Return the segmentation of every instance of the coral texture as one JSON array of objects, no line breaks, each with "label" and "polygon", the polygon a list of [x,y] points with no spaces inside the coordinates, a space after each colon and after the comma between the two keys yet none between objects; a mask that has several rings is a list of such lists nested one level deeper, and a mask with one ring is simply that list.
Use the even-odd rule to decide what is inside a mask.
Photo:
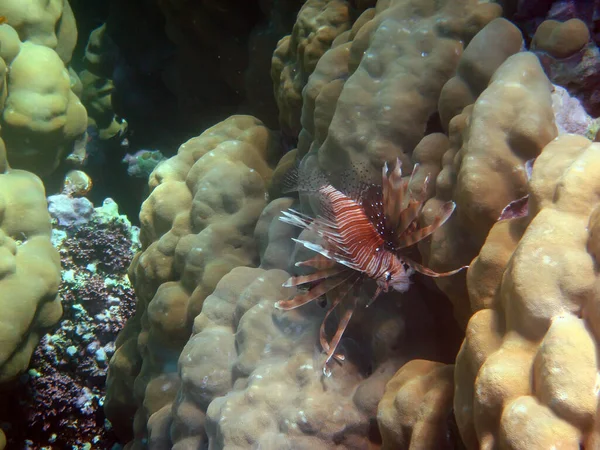
[{"label": "coral texture", "polygon": [[[44,336],[35,350],[27,372],[5,396],[5,403],[0,408],[0,422],[9,430],[8,441],[11,448],[109,448],[116,443],[116,437],[105,421],[102,407],[104,399],[104,385],[109,359],[113,352],[116,336],[133,312],[135,303],[132,289],[126,277],[126,270],[137,247],[136,242],[137,232],[124,216],[119,216],[115,203],[107,199],[102,207],[96,208],[86,222],[61,227],[54,217],[53,244],[60,252],[63,269],[60,291],[64,312],[59,327]],[[19,404],[18,411],[11,410],[9,405]]]},{"label": "coral texture", "polygon": [[598,307],[597,276],[598,180],[596,175],[600,161],[600,147],[580,136],[565,135],[547,145],[536,160],[530,184],[529,216],[495,224],[469,274],[468,283],[472,301],[481,308],[469,321],[466,337],[456,363],[456,394],[454,403],[458,425],[467,448],[547,448],[552,445],[562,448],[596,448],[600,442],[597,431],[597,389]]},{"label": "coral texture", "polygon": [[51,173],[65,156],[71,152],[74,142],[84,134],[87,124],[87,115],[86,110],[73,90],[75,83],[59,54],[51,48],[37,43],[33,40],[20,41],[16,31],[9,24],[0,25],[0,67],[6,67],[7,74],[5,84],[6,97],[3,96],[0,105],[2,132],[11,166],[32,171],[41,176]]},{"label": "coral texture", "polygon": [[150,442],[165,442],[165,428],[170,429],[174,447],[211,445],[215,448],[242,448],[246,446],[303,449],[313,448],[332,449],[336,448],[367,449],[379,443],[379,434],[376,428],[377,401],[383,393],[385,384],[400,366],[412,358],[446,358],[432,330],[444,327],[443,311],[433,312],[431,303],[422,301],[423,291],[415,289],[403,303],[394,295],[385,295],[379,301],[379,307],[358,311],[347,329],[343,343],[346,360],[343,365],[334,365],[331,378],[322,376],[322,358],[315,354],[316,337],[326,310],[314,303],[290,312],[279,311],[273,307],[277,300],[293,295],[292,289],[280,286],[290,275],[279,269],[236,268],[223,278],[194,321],[193,335],[183,350],[179,360],[182,385],[172,411],[173,419],[167,421],[168,414],[157,414],[149,420]]},{"label": "coral texture", "polygon": [[329,49],[336,38],[351,27],[351,6],[347,0],[308,0],[302,7],[298,15],[291,35],[286,36],[280,40],[274,53],[271,68],[271,75],[274,85],[275,96],[279,111],[279,122],[283,132],[290,136],[297,137],[301,129],[300,120],[300,114],[302,107],[302,91],[320,58]]},{"label": "coral texture", "polygon": [[[415,146],[424,135],[431,117],[435,114],[441,89],[446,81],[453,76],[464,47],[483,26],[500,14],[500,8],[493,4],[480,4],[475,1],[451,1],[441,2],[413,0],[378,1],[374,16],[360,27],[351,43],[347,65],[349,76],[341,88],[341,93],[332,97],[336,104],[327,133],[311,144],[311,152],[316,152],[319,167],[329,171],[333,183],[339,183],[339,174],[357,166],[365,170],[364,181],[377,183],[383,162],[400,158],[405,168],[412,167],[410,156]],[[314,109],[326,108],[317,102]]]},{"label": "coral texture", "polygon": [[255,264],[258,260],[257,248],[253,238],[254,227],[265,205],[266,186],[272,172],[266,161],[270,158],[271,134],[259,121],[249,116],[234,116],[183,144],[176,155],[158,166],[150,178],[151,194],[144,203],[140,215],[142,252],[136,255],[129,272],[138,299],[136,315],[129,321],[117,342],[117,350],[111,361],[107,385],[106,413],[123,439],[130,439],[133,416],[136,412],[135,439],[144,439],[147,418],[172,402],[179,386],[177,374],[177,360],[191,332],[193,319],[200,311],[205,300],[212,292],[222,276],[235,267]]},{"label": "coral texture", "polygon": [[453,450],[457,441],[456,430],[453,426],[452,407],[454,384],[454,366],[436,362],[415,359],[405,364],[386,385],[386,390],[378,406],[377,418],[382,438],[382,450],[423,448],[424,449]]},{"label": "coral texture", "polygon": [[77,32],[75,19],[68,0],[29,1],[17,0],[4,0],[0,5],[0,15],[5,16],[8,22],[17,32],[22,42],[26,41],[55,50],[62,61],[66,64],[70,62],[77,39]]},{"label": "coral texture", "polygon": [[[452,119],[449,124],[450,146],[443,158],[443,168],[436,180],[436,195],[424,207],[424,221],[431,222],[440,203],[453,199],[458,207],[444,228],[433,235],[430,243],[421,246],[422,253],[430,268],[439,271],[448,270],[457,264],[468,264],[478,253],[490,229],[494,224],[507,204],[525,195],[527,178],[524,165],[526,161],[536,157],[544,146],[557,135],[551,103],[551,86],[535,56],[531,53],[523,52],[509,57],[494,74],[487,89],[479,96],[474,104]],[[448,296],[454,305],[457,318],[464,325],[472,313],[464,281],[440,279],[435,282]]]},{"label": "coral texture", "polygon": [[62,310],[58,291],[61,267],[58,252],[53,248],[50,238],[50,217],[47,210],[44,188],[40,179],[28,172],[8,169],[0,175],[0,210],[2,218],[0,222],[0,311],[0,383],[10,381],[26,370],[32,353],[45,331],[57,323],[61,316]]}]

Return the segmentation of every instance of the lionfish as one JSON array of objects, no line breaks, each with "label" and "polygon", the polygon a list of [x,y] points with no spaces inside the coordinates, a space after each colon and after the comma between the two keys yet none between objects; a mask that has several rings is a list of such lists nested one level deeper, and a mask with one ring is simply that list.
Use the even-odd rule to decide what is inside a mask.
[{"label": "lionfish", "polygon": [[[316,233],[321,238],[322,244],[300,239],[294,241],[315,252],[315,256],[309,260],[297,262],[295,266],[304,266],[316,269],[315,273],[290,278],[282,286],[289,287],[311,284],[310,288],[300,292],[292,299],[278,301],[275,306],[279,309],[290,310],[304,305],[329,293],[331,301],[320,328],[319,338],[322,349],[326,355],[323,370],[326,376],[331,375],[327,365],[331,359],[341,362],[346,358],[337,347],[358,303],[357,290],[363,280],[370,279],[375,280],[377,289],[366,306],[370,306],[379,295],[391,289],[405,293],[410,287],[410,277],[415,271],[431,277],[440,277],[454,275],[466,266],[448,272],[438,273],[409,258],[406,250],[429,235],[446,222],[455,209],[455,203],[451,201],[444,204],[430,225],[422,227],[416,222],[424,204],[429,175],[425,179],[421,190],[416,195],[409,187],[418,169],[418,163],[414,168],[410,180],[402,179],[401,162],[397,160],[394,168],[389,170],[387,163],[382,168],[382,187],[374,204],[367,205],[364,198],[353,199],[327,183],[317,190],[323,200],[323,214],[314,218],[292,209],[282,212],[281,221]],[[347,297],[351,297],[349,303],[339,321],[337,330],[331,340],[326,339],[325,324],[332,311]],[[369,208],[373,208],[374,214],[368,214]]]}]

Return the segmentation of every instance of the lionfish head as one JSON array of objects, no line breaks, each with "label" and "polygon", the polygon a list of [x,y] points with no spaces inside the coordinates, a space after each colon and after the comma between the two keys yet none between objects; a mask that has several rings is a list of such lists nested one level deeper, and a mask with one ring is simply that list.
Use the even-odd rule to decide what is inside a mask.
[{"label": "lionfish head", "polygon": [[392,275],[389,281],[389,287],[398,292],[404,292],[408,291],[411,283],[410,278],[415,271],[411,266],[407,268],[392,274]]}]

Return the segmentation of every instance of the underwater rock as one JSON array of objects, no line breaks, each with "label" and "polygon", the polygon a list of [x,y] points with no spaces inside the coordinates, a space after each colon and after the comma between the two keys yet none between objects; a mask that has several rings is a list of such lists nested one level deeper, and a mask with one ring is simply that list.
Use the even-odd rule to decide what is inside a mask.
[{"label": "underwater rock", "polygon": [[85,198],[75,198],[65,194],[59,194],[48,197],[48,208],[51,215],[57,222],[61,226],[65,226],[81,225],[90,221],[93,214],[93,204]]}]

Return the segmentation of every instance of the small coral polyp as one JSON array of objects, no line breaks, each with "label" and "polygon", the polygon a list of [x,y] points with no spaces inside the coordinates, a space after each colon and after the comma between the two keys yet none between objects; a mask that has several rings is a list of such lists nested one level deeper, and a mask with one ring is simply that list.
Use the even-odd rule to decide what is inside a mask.
[{"label": "small coral polyp", "polygon": [[[381,294],[391,289],[405,293],[410,287],[410,276],[416,271],[430,277],[443,277],[455,274],[467,266],[450,271],[438,273],[416,262],[408,256],[406,250],[428,236],[445,223],[454,211],[455,205],[452,201],[443,204],[430,225],[422,227],[417,222],[425,201],[426,186],[430,177],[426,176],[420,189],[416,190],[410,188],[412,177],[403,180],[400,159],[390,171],[386,163],[382,170],[382,188],[371,207],[374,211],[370,218],[364,206],[365,197],[354,199],[341,192],[329,184],[321,187],[317,192],[323,200],[323,214],[314,219],[293,209],[283,212],[280,221],[314,232],[322,240],[322,244],[300,239],[293,239],[305,247],[317,253],[316,257],[295,264],[316,269],[312,274],[290,278],[283,286],[290,287],[313,283],[312,287],[299,293],[291,299],[277,302],[276,307],[285,310],[297,308],[330,293],[331,299],[319,333],[320,344],[326,355],[323,370],[326,376],[331,374],[327,365],[332,358],[340,362],[345,359],[344,355],[336,350],[355,309],[359,303],[359,289],[363,281],[370,279],[376,281],[377,288],[367,307]],[[337,329],[332,339],[328,340],[325,329],[326,320],[334,310],[347,297],[349,303],[339,321]],[[418,163],[413,170],[413,176],[418,170]]]}]

